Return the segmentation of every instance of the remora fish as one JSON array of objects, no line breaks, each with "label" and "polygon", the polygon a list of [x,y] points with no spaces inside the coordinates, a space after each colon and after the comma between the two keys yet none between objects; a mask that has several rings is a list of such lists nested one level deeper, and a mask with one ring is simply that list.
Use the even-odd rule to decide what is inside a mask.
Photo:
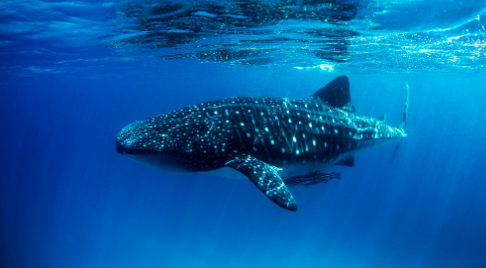
[{"label": "remora fish", "polygon": [[408,107],[408,86],[403,123],[399,128],[388,126],[384,121],[356,114],[350,99],[348,77],[342,76],[337,78],[305,100],[295,100],[283,98],[251,97],[235,97],[194,105],[127,125],[116,137],[117,151],[136,160],[169,172],[208,172],[227,177],[247,177],[271,200],[287,210],[296,211],[297,205],[287,186],[316,184],[340,177],[338,173],[322,173],[334,165],[354,166],[354,153],[404,138]]}]

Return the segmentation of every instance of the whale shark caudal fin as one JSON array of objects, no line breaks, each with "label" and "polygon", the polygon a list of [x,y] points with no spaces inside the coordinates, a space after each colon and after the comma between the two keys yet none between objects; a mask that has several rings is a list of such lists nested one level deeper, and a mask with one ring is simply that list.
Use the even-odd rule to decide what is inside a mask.
[{"label": "whale shark caudal fin", "polygon": [[[405,130],[407,125],[408,117],[409,98],[409,87],[407,82],[406,85],[406,101],[405,101],[403,117],[402,123],[400,127],[403,130]],[[395,149],[393,156],[390,162],[394,159],[400,147],[401,143],[401,141],[399,141],[396,146]]]},{"label": "whale shark caudal fin", "polygon": [[335,179],[341,179],[341,177],[339,173],[335,172],[329,173],[313,172],[313,173],[286,178],[283,178],[284,182],[287,186],[293,186],[298,185],[307,186],[316,184],[321,183],[326,183],[330,180]]},{"label": "whale shark caudal fin", "polygon": [[234,152],[229,159],[232,159],[223,165],[232,168],[240,172],[250,179],[253,183],[262,192],[272,201],[281,207],[291,211],[296,211],[298,208],[296,203],[292,195],[283,181],[278,174],[278,168],[268,164],[252,156],[237,152]]},{"label": "whale shark caudal fin", "polygon": [[402,123],[400,127],[404,130],[406,129],[408,119],[408,115],[409,97],[409,86],[407,82],[406,85],[406,101],[404,107],[404,111]]},{"label": "whale shark caudal fin", "polygon": [[336,78],[325,86],[325,87],[319,90],[312,95],[312,98],[317,99],[328,105],[332,107],[339,108],[350,112],[354,112],[355,110],[354,106],[351,103],[350,91],[349,80],[347,76],[341,76]]}]

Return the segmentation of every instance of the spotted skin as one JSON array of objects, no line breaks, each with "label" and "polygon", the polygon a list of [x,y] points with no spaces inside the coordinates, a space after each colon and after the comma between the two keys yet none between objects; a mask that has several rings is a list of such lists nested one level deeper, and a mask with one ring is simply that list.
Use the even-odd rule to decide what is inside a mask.
[{"label": "spotted skin", "polygon": [[[295,201],[284,182],[294,185],[301,181],[310,185],[318,181],[324,182],[339,175],[318,173],[336,164],[346,163],[358,151],[377,146],[406,137],[404,129],[390,127],[382,121],[356,114],[349,100],[349,83],[346,77],[339,77],[311,97],[303,100],[295,100],[283,98],[251,97],[235,97],[194,105],[127,125],[116,137],[117,151],[140,161],[169,172],[207,172],[229,167],[248,177],[263,193],[278,205],[292,211],[298,210]],[[340,90],[346,94],[342,95]]]},{"label": "spotted skin", "polygon": [[283,208],[293,211],[297,211],[297,205],[294,199],[283,180],[279,177],[278,172],[279,168],[267,164],[252,156],[243,154],[235,151],[231,154],[231,160],[224,164],[246,175],[267,197]]}]

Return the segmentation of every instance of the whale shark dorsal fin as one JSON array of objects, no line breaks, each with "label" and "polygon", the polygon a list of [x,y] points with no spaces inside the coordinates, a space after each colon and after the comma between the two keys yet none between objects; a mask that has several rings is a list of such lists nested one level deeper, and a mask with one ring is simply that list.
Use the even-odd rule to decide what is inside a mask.
[{"label": "whale shark dorsal fin", "polygon": [[283,181],[280,177],[277,172],[279,169],[260,160],[252,156],[236,152],[230,156],[230,160],[223,165],[229,167],[230,167],[240,172],[250,179],[254,184],[262,192],[271,200],[281,207],[291,211],[295,211],[298,209],[295,201],[292,195]]},{"label": "whale shark dorsal fin", "polygon": [[312,95],[313,98],[318,99],[329,106],[346,110],[352,112],[356,111],[354,107],[351,103],[350,91],[349,80],[347,76],[341,76],[336,78],[325,86],[325,87],[319,90]]}]

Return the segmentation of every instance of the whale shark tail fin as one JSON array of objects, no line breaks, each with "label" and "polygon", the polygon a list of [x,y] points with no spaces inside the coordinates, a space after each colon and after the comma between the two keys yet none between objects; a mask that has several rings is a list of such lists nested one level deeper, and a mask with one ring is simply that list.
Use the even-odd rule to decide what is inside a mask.
[{"label": "whale shark tail fin", "polygon": [[406,129],[408,119],[408,115],[409,97],[409,87],[407,82],[406,84],[406,101],[404,106],[404,110],[403,119],[402,123],[400,127],[404,130]]},{"label": "whale shark tail fin", "polygon": [[[406,101],[405,101],[403,117],[402,123],[400,126],[400,127],[404,132],[405,130],[407,125],[408,117],[409,96],[409,87],[407,82],[406,84]],[[400,147],[401,143],[401,141],[399,141],[396,146],[395,149],[393,156],[391,160],[392,162],[395,157]]]}]

